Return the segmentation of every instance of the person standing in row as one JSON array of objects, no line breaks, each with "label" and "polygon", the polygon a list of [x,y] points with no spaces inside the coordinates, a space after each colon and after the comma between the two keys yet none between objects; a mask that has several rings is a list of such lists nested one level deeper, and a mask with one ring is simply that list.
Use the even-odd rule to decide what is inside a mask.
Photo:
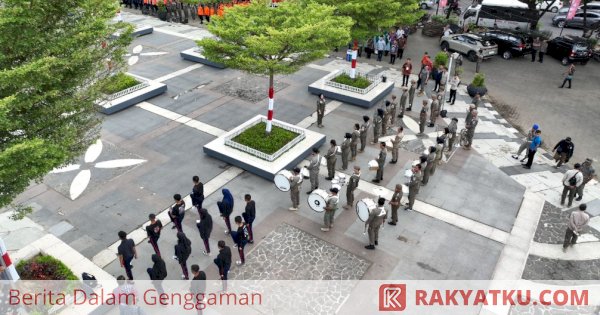
[{"label": "person standing in row", "polygon": [[539,37],[537,37],[533,40],[532,45],[531,62],[535,62],[536,57],[539,51],[541,46],[541,42]]},{"label": "person standing in row", "polygon": [[419,80],[417,88],[421,87],[420,88],[418,93],[418,97],[424,95],[430,76],[431,71],[429,66],[426,66],[420,71],[419,76]]},{"label": "person standing in row", "polygon": [[398,104],[396,95],[392,95],[391,100],[389,118],[390,116],[390,125],[392,128],[395,124],[397,116],[397,112]]},{"label": "person standing in row", "polygon": [[191,242],[183,232],[177,232],[177,243],[174,247],[175,253],[174,259],[176,259],[180,265],[182,269],[182,278],[189,281],[189,275],[187,267],[187,260],[191,254],[192,249]]},{"label": "person standing in row", "polygon": [[542,141],[541,132],[539,129],[535,131],[534,137],[528,149],[527,161],[525,165],[523,165],[524,168],[529,169],[531,168],[535,154],[536,154],[537,150],[541,145]]},{"label": "person standing in row", "polygon": [[194,185],[192,189],[192,191],[190,195],[192,203],[192,205],[196,207],[198,211],[202,208],[202,206],[204,199],[204,190],[203,183],[201,183],[199,177],[197,176],[193,176],[193,181]]},{"label": "person standing in row", "polygon": [[431,176],[433,168],[434,168],[434,164],[436,153],[435,154],[436,149],[434,146],[430,146],[428,152],[429,150],[427,157],[427,163],[423,172],[422,181],[422,185],[424,186],[428,184],[429,177]]},{"label": "person standing in row", "polygon": [[402,87],[408,87],[409,78],[412,72],[412,62],[410,58],[407,58],[405,62],[402,66],[402,72],[403,76]]},{"label": "person standing in row", "polygon": [[[535,123],[529,131],[525,140],[520,146],[516,154],[512,155],[512,158],[517,159],[519,159],[520,155],[524,151],[530,146],[533,139],[535,135],[535,133],[539,128],[540,127],[536,124]],[[521,161],[522,163],[527,157],[527,153]]]},{"label": "person standing in row", "polygon": [[583,176],[583,181],[581,185],[577,188],[577,192],[578,196],[576,200],[581,201],[582,199],[585,186],[588,182],[596,177],[595,169],[593,168],[592,164],[593,160],[589,158],[587,158],[582,164],[581,169],[580,169]]},{"label": "person standing in row", "polygon": [[337,155],[337,145],[336,141],[333,139],[331,140],[330,141],[330,147],[325,156],[325,157],[327,164],[328,177],[324,178],[327,180],[332,180],[335,176],[335,166],[337,158],[336,153]]},{"label": "person standing in row", "polygon": [[437,137],[436,140],[437,143],[435,149],[435,158],[433,167],[431,171],[431,175],[435,175],[434,174],[438,165],[440,165],[442,160],[444,147],[444,143],[445,141],[443,137]]},{"label": "person standing in row", "polygon": [[408,97],[409,105],[406,111],[411,111],[413,105],[416,88],[416,82],[415,80],[411,80],[411,85],[408,91]]},{"label": "person standing in row", "polygon": [[326,232],[333,228],[333,224],[336,210],[338,209],[338,201],[339,203],[338,192],[339,192],[337,188],[331,188],[330,193],[326,200],[326,204],[324,208],[324,226],[320,230]]},{"label": "person standing in row", "polygon": [[422,108],[419,115],[419,135],[423,135],[424,134],[427,118],[428,105],[428,101],[427,100],[423,100],[422,104]]},{"label": "person standing in row", "polygon": [[384,113],[383,117],[382,122],[381,136],[386,136],[387,134],[389,124],[390,120],[390,106],[391,102],[386,100],[385,103]]},{"label": "person standing in row", "polygon": [[373,134],[374,136],[372,144],[380,143],[379,142],[379,137],[382,124],[384,115],[384,110],[378,107],[376,116],[374,117],[373,130]]},{"label": "person standing in row", "polygon": [[396,58],[398,50],[398,45],[396,41],[394,41],[391,43],[390,52],[390,64],[394,65],[395,63]]},{"label": "person standing in row", "polygon": [[182,224],[185,214],[185,203],[180,194],[175,194],[173,197],[175,203],[171,208],[169,212],[169,216],[171,220],[174,225],[171,229],[176,229],[179,231],[177,232],[182,232]]},{"label": "person standing in row", "polygon": [[405,210],[409,211],[413,211],[414,204],[415,200],[420,188],[422,179],[421,170],[422,168],[421,164],[418,164],[412,167],[412,174],[408,184],[409,190],[408,199],[408,203]]},{"label": "person standing in row", "polygon": [[391,225],[396,225],[398,221],[398,210],[401,204],[401,200],[403,195],[402,185],[400,184],[396,184],[394,192],[389,203],[391,207],[391,219],[392,220],[387,223]]},{"label": "person standing in row", "polygon": [[575,67],[573,63],[572,62],[564,73],[564,78],[563,82],[561,86],[558,87],[563,88],[564,88],[564,86],[567,82],[569,83],[568,87],[569,89],[571,88],[572,80],[575,70]]},{"label": "person standing in row", "polygon": [[346,133],[344,139],[344,140],[341,145],[341,152],[342,166],[342,170],[347,170],[348,166],[349,157],[350,155],[352,134],[348,133]]},{"label": "person standing in row", "polygon": [[250,194],[246,194],[244,198],[244,199],[246,203],[245,210],[242,214],[243,219],[248,232],[248,236],[247,241],[248,243],[253,244],[253,232],[252,225],[255,219],[256,215],[256,209],[255,202],[252,198]]},{"label": "person standing in row", "polygon": [[369,213],[369,217],[365,223],[365,230],[368,231],[369,243],[365,248],[370,250],[374,250],[376,245],[378,245],[378,236],[379,230],[384,220],[386,215],[386,211],[384,207],[385,203],[385,199],[380,197],[378,200],[378,207],[374,209]]},{"label": "person standing in row", "polygon": [[232,260],[232,256],[230,247],[226,246],[225,241],[219,240],[217,244],[219,249],[219,253],[213,261],[218,268],[220,277],[223,283],[223,291],[227,291],[227,285],[228,273],[230,269]]},{"label": "person standing in row", "polygon": [[392,164],[396,164],[398,160],[398,156],[399,152],[400,144],[404,136],[403,129],[402,125],[401,127],[398,127],[396,135],[392,138],[391,143],[392,141],[392,160],[389,162]]},{"label": "person standing in row", "polygon": [[151,259],[154,265],[146,270],[153,285],[156,289],[159,294],[164,294],[164,289],[162,285],[162,281],[167,277],[167,272],[166,265],[163,259],[157,254],[152,254]]},{"label": "person standing in row", "polygon": [[386,44],[384,39],[381,35],[377,41],[376,45],[377,57],[377,61],[381,62],[385,48],[385,46]]},{"label": "person standing in row", "polygon": [[351,141],[350,145],[351,151],[351,161],[355,161],[356,159],[358,148],[358,143],[360,136],[360,126],[357,122],[354,126],[354,129],[351,135]]},{"label": "person standing in row", "polygon": [[162,223],[160,220],[156,219],[156,215],[154,214],[149,214],[150,225],[146,226],[146,230],[148,238],[148,244],[149,242],[152,246],[156,254],[160,257],[161,255],[158,245],[158,241],[160,237],[160,233],[163,227]]},{"label": "person standing in row", "polygon": [[377,159],[378,167],[375,179],[372,180],[372,182],[379,183],[382,179],[383,181],[383,174],[386,158],[387,153],[386,150],[386,146],[385,142],[380,142],[380,151]]},{"label": "person standing in row", "polygon": [[228,235],[231,231],[230,215],[233,211],[234,205],[234,199],[232,195],[228,189],[222,189],[223,197],[221,201],[217,202],[218,210],[219,208],[220,215],[223,219],[227,228],[228,229],[223,232]]},{"label": "person standing in row", "polygon": [[232,232],[231,236],[234,243],[238,250],[238,255],[239,253],[240,260],[236,261],[236,265],[240,266],[241,265],[245,264],[244,247],[248,243],[249,233],[247,226],[242,220],[242,216],[237,216],[233,219],[237,226],[237,230]]},{"label": "person standing in row", "polygon": [[548,41],[545,39],[541,41],[540,48],[538,55],[538,60],[541,63],[543,63],[543,59],[545,54],[546,54],[548,46]]},{"label": "person standing in row", "polygon": [[209,241],[210,237],[213,227],[212,217],[205,208],[199,209],[200,215],[200,219],[196,224],[198,230],[201,238],[203,241],[205,248],[202,253],[207,256],[210,255],[210,248]]},{"label": "person standing in row", "polygon": [[[190,286],[190,291],[196,299],[195,302],[196,305],[201,306],[204,302],[202,298],[204,296],[206,289],[206,281],[207,279],[205,271],[201,271],[199,265],[193,264],[191,267],[192,275],[193,277]],[[197,307],[197,314],[202,315],[203,311],[202,307]]]},{"label": "person standing in row", "polygon": [[345,206],[342,208],[347,209],[348,209],[354,206],[354,192],[355,190],[358,186],[360,179],[360,175],[361,175],[359,166],[355,165],[353,169],[353,172],[348,181],[346,194],[347,202]]},{"label": "person standing in row", "polygon": [[363,124],[361,125],[360,132],[360,138],[361,146],[359,152],[364,152],[367,142],[368,131],[370,127],[370,119],[367,115],[363,116]]},{"label": "person standing in row", "polygon": [[451,152],[454,148],[454,142],[456,138],[457,129],[457,125],[458,119],[455,117],[453,117],[450,123],[447,128],[449,133],[448,138],[448,151]]},{"label": "person standing in row", "polygon": [[562,180],[563,185],[563,189],[561,197],[561,205],[565,206],[564,205],[565,200],[568,193],[568,203],[567,207],[571,207],[574,198],[578,187],[583,183],[583,175],[580,170],[581,166],[578,162],[574,165],[574,169],[569,170],[565,173]]},{"label": "person standing in row", "polygon": [[325,109],[326,103],[323,94],[320,94],[318,99],[317,102],[317,125],[319,128],[323,128],[324,127],[322,123],[323,123],[323,118],[325,113]]},{"label": "person standing in row", "polygon": [[438,97],[437,93],[433,92],[431,94],[430,117],[429,116],[430,122],[429,127],[434,127],[435,125],[436,120],[439,113],[439,104]]},{"label": "person standing in row", "polygon": [[299,203],[299,199],[300,187],[302,182],[302,178],[300,174],[300,168],[296,167],[293,171],[292,175],[290,179],[290,196],[292,204],[292,207],[289,208],[290,211],[297,211],[298,209]]},{"label": "person standing in row", "polygon": [[554,159],[557,163],[556,168],[560,167],[564,163],[568,162],[572,156],[574,151],[574,144],[570,137],[566,137],[566,138],[557,143],[553,149],[553,152],[555,152]]},{"label": "person standing in row", "polygon": [[408,87],[402,87],[402,93],[399,104],[400,109],[400,113],[397,117],[402,119],[404,115],[406,109],[406,105],[408,96]]},{"label": "person standing in row", "polygon": [[477,126],[478,122],[478,112],[477,110],[473,110],[471,111],[472,115],[472,118],[466,123],[465,127],[467,131],[466,134],[466,143],[464,147],[464,148],[468,150],[470,149],[473,142],[474,135],[476,126]]},{"label": "person standing in row", "polygon": [[401,35],[403,36],[399,36],[398,43],[398,54],[397,58],[400,59],[402,59],[405,48],[406,48],[407,40],[405,35]]},{"label": "person standing in row", "polygon": [[117,253],[121,267],[123,267],[129,280],[133,280],[133,276],[131,270],[133,266],[132,266],[131,262],[134,258],[137,259],[137,252],[134,241],[132,239],[128,239],[126,232],[122,231],[118,231],[118,236],[121,242],[117,249]]},{"label": "person standing in row", "polygon": [[[311,187],[307,194],[310,194],[313,190],[318,189],[319,183],[319,171],[321,163],[321,157],[319,153],[319,148],[314,147],[312,151],[311,158],[309,164],[305,167],[308,168]],[[297,204],[295,208],[297,209]]]},{"label": "person standing in row", "polygon": [[579,207],[579,211],[575,211],[571,212],[567,226],[565,237],[563,244],[563,252],[566,252],[568,246],[573,246],[576,242],[579,235],[582,231],[585,226],[589,223],[589,215],[585,212],[587,208],[586,204],[580,204]]}]

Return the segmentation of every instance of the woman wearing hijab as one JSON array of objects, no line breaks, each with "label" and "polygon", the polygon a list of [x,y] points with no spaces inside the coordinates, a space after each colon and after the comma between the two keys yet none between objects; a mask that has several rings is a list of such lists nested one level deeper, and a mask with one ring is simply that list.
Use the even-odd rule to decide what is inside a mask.
[{"label": "woman wearing hijab", "polygon": [[196,225],[198,229],[200,236],[204,243],[205,249],[203,252],[204,255],[209,255],[210,253],[209,238],[213,227],[212,216],[208,213],[207,209],[203,208],[199,210],[200,215],[200,219]]},{"label": "woman wearing hijab", "polygon": [[230,216],[233,211],[234,204],[234,200],[232,195],[228,189],[222,189],[223,198],[222,201],[218,202],[217,203],[221,217],[224,219],[227,229],[224,234],[230,234],[231,230]]},{"label": "woman wearing hijab", "polygon": [[147,272],[150,278],[158,293],[161,294],[165,292],[162,286],[162,280],[166,279],[167,273],[166,264],[162,258],[156,254],[152,254],[153,268],[147,268]]},{"label": "woman wearing hijab", "polygon": [[178,232],[177,237],[178,241],[174,248],[175,250],[175,258],[179,263],[182,269],[183,275],[182,273],[182,278],[189,281],[189,276],[187,266],[187,260],[191,253],[191,242],[186,236],[183,232]]}]

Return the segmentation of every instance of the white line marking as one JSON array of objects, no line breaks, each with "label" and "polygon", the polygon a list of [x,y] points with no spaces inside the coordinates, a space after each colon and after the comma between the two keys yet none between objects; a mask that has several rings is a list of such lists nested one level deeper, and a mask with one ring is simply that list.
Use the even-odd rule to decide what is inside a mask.
[{"label": "white line marking", "polygon": [[147,102],[141,102],[135,106],[176,122],[180,123],[198,130],[211,135],[218,137],[224,134],[226,131],[188,117],[171,111]]},{"label": "white line marking", "polygon": [[201,64],[195,64],[193,65],[185,68],[155,79],[154,81],[159,82],[163,82],[171,79],[184,74],[192,71],[199,68],[203,67],[203,65]]}]

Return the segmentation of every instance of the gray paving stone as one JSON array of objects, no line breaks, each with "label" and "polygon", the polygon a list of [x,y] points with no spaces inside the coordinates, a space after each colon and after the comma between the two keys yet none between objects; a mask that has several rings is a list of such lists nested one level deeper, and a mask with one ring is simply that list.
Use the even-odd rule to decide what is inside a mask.
[{"label": "gray paving stone", "polygon": [[[543,209],[534,238],[534,242],[554,244],[562,244],[564,239],[565,231],[570,214],[574,211],[580,211],[575,207],[565,211],[547,202],[545,202]],[[593,228],[587,226],[583,229],[582,234],[591,234],[600,240],[600,232]],[[590,210],[592,207],[588,207]]]},{"label": "gray paving stone", "polygon": [[55,235],[56,236],[60,236],[74,228],[71,224],[66,221],[62,221],[52,226],[49,230],[48,228],[48,232]]},{"label": "gray paving stone", "polygon": [[[253,103],[263,100],[268,98],[268,89],[269,85],[267,76],[260,76],[243,73],[237,77],[221,85],[213,87],[212,89],[217,92],[244,100]],[[287,83],[282,82],[279,78],[275,78],[274,85],[275,94],[289,86]]]},{"label": "gray paving stone", "polygon": [[530,280],[593,280],[597,281],[600,277],[600,259],[580,261],[560,260],[551,259],[530,255],[528,258],[523,275],[523,279]]}]

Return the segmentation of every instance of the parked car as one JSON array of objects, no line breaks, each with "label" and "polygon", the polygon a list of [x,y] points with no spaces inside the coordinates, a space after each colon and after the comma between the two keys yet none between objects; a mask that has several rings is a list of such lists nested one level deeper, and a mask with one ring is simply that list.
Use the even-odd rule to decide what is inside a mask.
[{"label": "parked car", "polygon": [[547,54],[561,61],[564,66],[574,62],[578,62],[582,64],[586,64],[592,56],[592,52],[590,46],[584,38],[572,36],[564,36],[560,37],[556,37],[548,42]]},{"label": "parked car", "polygon": [[[600,1],[593,1],[595,2],[591,2],[586,5],[587,6],[586,10],[589,11],[600,11]],[[567,15],[566,14],[569,10],[570,6],[564,6],[558,10],[558,13]],[[580,5],[578,8],[578,10],[584,11],[583,10],[584,5]]]},{"label": "parked car", "polygon": [[498,46],[488,39],[486,39],[474,34],[458,34],[454,35],[443,36],[440,40],[442,50],[452,50],[466,55],[469,60],[473,62],[477,61],[478,57],[483,59],[487,59],[492,57],[498,53]]},{"label": "parked car", "polygon": [[578,10],[574,16],[572,20],[567,20],[567,13],[560,13],[553,17],[552,20],[553,25],[558,27],[583,28],[584,24],[584,15],[586,18],[586,23],[588,26],[592,24],[600,21],[600,11],[587,11],[585,14],[582,10]]},{"label": "parked car", "polygon": [[433,8],[438,2],[440,0],[421,0],[419,3],[421,9],[425,10]]},{"label": "parked car", "polygon": [[550,11],[554,13],[557,13],[563,6],[563,2],[560,0],[543,0],[536,5],[537,10],[545,10]]},{"label": "parked car", "polygon": [[498,47],[498,53],[502,58],[507,60],[513,57],[526,55],[532,53],[532,46],[533,38],[527,34],[498,30],[491,30],[477,34],[483,37],[492,40]]}]

